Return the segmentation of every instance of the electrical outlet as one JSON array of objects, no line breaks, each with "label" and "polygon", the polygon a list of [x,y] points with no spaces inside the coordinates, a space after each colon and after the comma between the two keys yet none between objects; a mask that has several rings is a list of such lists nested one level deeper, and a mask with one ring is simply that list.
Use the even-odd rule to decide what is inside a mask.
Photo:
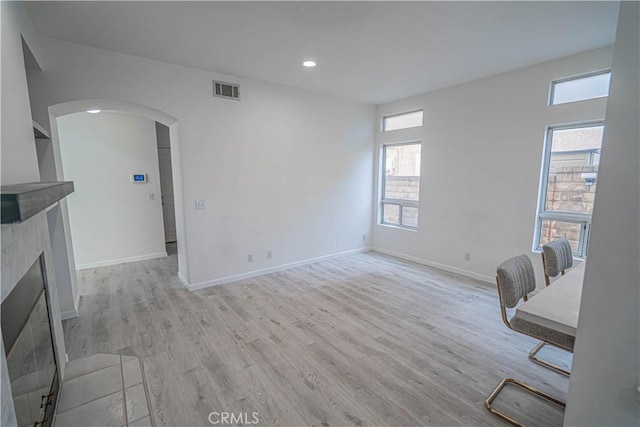
[{"label": "electrical outlet", "polygon": [[271,252],[270,250],[266,252],[266,258],[268,259],[272,259],[272,250]]},{"label": "electrical outlet", "polygon": [[250,263],[254,262],[253,261],[253,257],[252,254],[248,254],[247,258],[247,262]]},{"label": "electrical outlet", "polygon": [[363,234],[362,237],[362,241],[365,242],[366,240],[366,234]]},{"label": "electrical outlet", "polygon": [[206,201],[204,200],[196,200],[195,203],[196,209],[202,210],[200,209],[206,209]]},{"label": "electrical outlet", "polygon": [[153,192],[149,193],[148,194],[148,199],[149,201],[153,201],[155,198],[155,196]]},{"label": "electrical outlet", "polygon": [[464,256],[465,261],[470,262],[471,260],[471,254],[469,253],[465,253],[465,258]]}]

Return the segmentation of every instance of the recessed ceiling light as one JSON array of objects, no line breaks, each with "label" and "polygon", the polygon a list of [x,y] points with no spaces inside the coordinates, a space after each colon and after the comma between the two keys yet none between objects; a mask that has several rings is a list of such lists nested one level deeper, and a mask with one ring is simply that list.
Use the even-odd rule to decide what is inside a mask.
[{"label": "recessed ceiling light", "polygon": [[91,110],[86,110],[87,114],[88,113],[94,114],[99,113],[102,111],[99,109],[89,109]]},{"label": "recessed ceiling light", "polygon": [[305,67],[310,68],[312,68],[316,66],[317,65],[315,61],[309,60],[305,61],[304,61],[302,65]]}]

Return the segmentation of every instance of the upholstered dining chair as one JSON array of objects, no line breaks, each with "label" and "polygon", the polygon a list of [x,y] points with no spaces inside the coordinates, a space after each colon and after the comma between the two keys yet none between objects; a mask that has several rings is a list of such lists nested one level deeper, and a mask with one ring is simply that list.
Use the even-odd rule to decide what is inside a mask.
[{"label": "upholstered dining chair", "polygon": [[[568,351],[573,351],[574,337],[556,331],[520,318],[517,314],[509,319],[507,315],[507,308],[515,308],[522,300],[527,301],[529,295],[536,287],[534,271],[530,258],[524,254],[509,259],[498,266],[496,279],[502,319],[507,327],[517,332],[527,335]],[[516,379],[504,378],[485,400],[485,406],[490,412],[515,426],[523,426],[515,418],[500,411],[491,405],[493,401],[507,384],[511,384],[520,388],[527,392],[546,400],[562,408],[566,407],[565,403]]]},{"label": "upholstered dining chair", "polygon": [[573,252],[569,241],[565,238],[554,240],[542,246],[542,259],[546,286],[550,286],[550,277],[557,277],[559,274],[564,275],[566,270],[570,269],[573,265]]},{"label": "upholstered dining chair", "polygon": [[[552,241],[542,246],[542,259],[545,282],[547,287],[551,284],[550,278],[560,275],[564,275],[566,270],[570,269],[573,265],[573,252],[569,241],[565,238],[561,238]],[[539,358],[537,354],[547,343],[541,340],[531,351],[529,356],[532,361],[541,365],[557,371],[565,375],[569,376],[571,372],[556,365]]]}]

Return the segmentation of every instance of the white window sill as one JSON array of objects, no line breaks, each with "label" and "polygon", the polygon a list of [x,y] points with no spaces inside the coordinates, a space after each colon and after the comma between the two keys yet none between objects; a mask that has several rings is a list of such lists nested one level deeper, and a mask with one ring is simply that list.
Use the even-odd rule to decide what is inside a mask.
[{"label": "white window sill", "polygon": [[[578,261],[579,262],[586,262],[586,257],[580,256],[573,254],[573,259]],[[532,252],[535,253],[540,254],[542,253],[542,249],[541,248],[539,249],[532,249]]]},{"label": "white window sill", "polygon": [[413,232],[417,232],[418,230],[417,228],[413,228],[405,227],[397,225],[383,223],[379,223],[376,225],[383,227],[401,230]]}]

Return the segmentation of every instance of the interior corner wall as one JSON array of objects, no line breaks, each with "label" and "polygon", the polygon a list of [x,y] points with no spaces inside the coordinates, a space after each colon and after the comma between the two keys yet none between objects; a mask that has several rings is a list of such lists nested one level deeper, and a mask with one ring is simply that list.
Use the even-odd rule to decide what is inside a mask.
[{"label": "interior corner wall", "polygon": [[1,41],[2,61],[1,84],[2,89],[1,106],[2,115],[1,138],[2,149],[1,164],[1,181],[3,185],[40,181],[29,99],[26,71],[23,54],[23,39],[37,59],[40,59],[39,41],[25,8],[24,4],[20,2],[4,2],[0,3],[1,11]]},{"label": "interior corner wall", "polygon": [[[188,277],[191,284],[211,284],[335,254],[368,249],[371,244],[373,157],[375,107],[297,89],[203,71],[50,39],[41,39],[47,69],[33,74],[30,84],[36,120],[48,122],[48,107],[71,100],[105,98],[140,104],[163,112],[177,119],[176,130],[179,134],[183,195],[176,193],[176,202],[182,195],[185,207],[184,220],[188,259]],[[241,84],[242,100],[236,101],[212,97],[212,79]],[[195,200],[205,200],[206,210],[195,210]],[[273,259],[267,259],[266,251],[272,251]],[[247,263],[249,253],[253,255],[253,263]]]},{"label": "interior corner wall", "polygon": [[572,369],[564,425],[569,426],[640,426],[639,382],[640,378],[640,274],[638,263],[640,256],[640,130],[638,122],[640,115],[640,36],[639,32],[640,12],[639,2],[622,2],[620,12],[613,60],[611,89],[606,114],[606,127],[598,180],[598,190],[595,200],[589,255],[586,266]]},{"label": "interior corner wall", "polygon": [[[77,269],[89,268],[136,260],[155,258],[166,255],[162,214],[159,169],[156,141],[155,122],[147,118],[126,114],[103,112],[95,115],[83,112],[64,116],[57,119],[58,135],[64,178],[74,182],[75,191],[67,199],[72,238]],[[134,183],[131,175],[135,173],[147,174],[147,183]]]},{"label": "interior corner wall", "polygon": [[[374,248],[389,253],[493,283],[496,266],[505,259],[523,253],[530,255],[534,263],[539,286],[543,286],[541,256],[532,251],[545,136],[547,126],[605,119],[606,98],[552,106],[548,106],[549,89],[553,80],[611,68],[612,47],[607,47],[543,63],[379,106],[377,111],[379,120],[388,115],[422,109],[424,113],[423,127],[377,133],[377,182],[380,183],[380,146],[386,143],[406,141],[422,141],[420,204],[418,231],[412,231],[381,225],[378,220],[379,206],[375,203]],[[465,260],[467,252],[471,259]]]}]

